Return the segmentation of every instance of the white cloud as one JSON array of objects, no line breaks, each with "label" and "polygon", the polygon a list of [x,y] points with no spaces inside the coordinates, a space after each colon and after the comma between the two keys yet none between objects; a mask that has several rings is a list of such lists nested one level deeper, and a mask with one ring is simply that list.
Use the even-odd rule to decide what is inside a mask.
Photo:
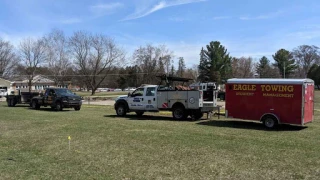
[{"label": "white cloud", "polygon": [[0,36],[3,40],[8,41],[14,46],[17,48],[19,47],[21,41],[26,38],[30,38],[28,37],[35,39],[39,38],[44,34],[38,33],[32,33],[34,34],[28,33],[23,33],[25,34],[17,33],[8,33],[0,31]]},{"label": "white cloud", "polygon": [[278,11],[274,12],[262,15],[256,16],[250,16],[252,17],[248,16],[243,16],[238,19],[243,20],[253,20],[266,19],[275,18],[284,13],[282,12],[284,11]]},{"label": "white cloud", "polygon": [[124,4],[117,2],[115,3],[111,3],[99,4],[91,6],[90,9],[92,12],[93,13],[99,16],[105,15],[107,14],[111,14],[116,12],[116,10],[124,6]]},{"label": "white cloud", "polygon": [[302,31],[298,32],[290,33],[287,35],[290,39],[290,37],[293,38],[307,40],[311,40],[320,38],[320,29],[314,29],[316,30]]},{"label": "white cloud", "polygon": [[[121,20],[122,21],[131,20],[141,18],[153,13],[162,9],[167,8],[172,6],[176,6],[181,5],[193,3],[206,1],[208,0],[173,0],[169,1],[161,1],[156,4],[155,4],[151,7],[139,7],[138,5],[136,12],[132,14]],[[141,4],[144,5],[146,4]]]}]

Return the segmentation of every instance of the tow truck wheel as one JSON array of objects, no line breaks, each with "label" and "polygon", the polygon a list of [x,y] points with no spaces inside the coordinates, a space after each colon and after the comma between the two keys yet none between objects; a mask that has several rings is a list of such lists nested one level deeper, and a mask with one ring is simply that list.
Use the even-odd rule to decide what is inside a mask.
[{"label": "tow truck wheel", "polygon": [[174,119],[178,120],[182,120],[187,118],[185,111],[185,110],[184,108],[180,106],[177,106],[173,108],[172,113]]},{"label": "tow truck wheel", "polygon": [[116,109],[116,111],[117,115],[122,117],[126,115],[126,109],[124,105],[123,104],[119,104]]},{"label": "tow truck wheel", "polygon": [[137,111],[136,114],[137,116],[141,116],[145,113],[142,111]]},{"label": "tow truck wheel", "polygon": [[274,128],[277,124],[277,119],[273,116],[266,116],[263,121],[264,126],[268,128],[269,129],[270,129]]}]

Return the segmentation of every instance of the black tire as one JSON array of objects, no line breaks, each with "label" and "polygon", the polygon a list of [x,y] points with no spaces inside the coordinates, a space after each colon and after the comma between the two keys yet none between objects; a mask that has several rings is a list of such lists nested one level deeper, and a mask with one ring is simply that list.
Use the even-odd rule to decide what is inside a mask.
[{"label": "black tire", "polygon": [[31,107],[34,109],[39,109],[40,107],[40,106],[35,99],[34,101],[33,99]]},{"label": "black tire", "polygon": [[187,113],[185,111],[184,107],[180,106],[175,106],[172,111],[172,115],[175,120],[183,120],[187,118]]},{"label": "black tire", "polygon": [[8,107],[11,107],[11,99],[8,99],[7,103]]},{"label": "black tire", "polygon": [[138,111],[137,110],[136,115],[140,117],[143,116],[144,112],[142,111]]},{"label": "black tire", "polygon": [[74,107],[75,112],[76,111],[79,111],[81,108],[81,106],[78,106]]},{"label": "black tire", "polygon": [[117,116],[118,116],[122,117],[126,115],[127,111],[127,110],[124,104],[119,104],[116,109]]},{"label": "black tire", "polygon": [[266,128],[271,129],[275,128],[278,124],[277,118],[273,116],[267,116],[263,118],[263,123]]},{"label": "black tire", "polygon": [[56,105],[56,111],[62,111],[63,109],[62,103],[61,102],[57,102]]}]

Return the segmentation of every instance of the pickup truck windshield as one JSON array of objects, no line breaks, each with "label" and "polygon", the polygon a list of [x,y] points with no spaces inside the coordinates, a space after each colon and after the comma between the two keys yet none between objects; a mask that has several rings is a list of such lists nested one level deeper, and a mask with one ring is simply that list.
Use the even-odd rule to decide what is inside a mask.
[{"label": "pickup truck windshield", "polygon": [[68,94],[73,95],[75,94],[71,91],[67,89],[57,89],[56,92],[58,94]]}]

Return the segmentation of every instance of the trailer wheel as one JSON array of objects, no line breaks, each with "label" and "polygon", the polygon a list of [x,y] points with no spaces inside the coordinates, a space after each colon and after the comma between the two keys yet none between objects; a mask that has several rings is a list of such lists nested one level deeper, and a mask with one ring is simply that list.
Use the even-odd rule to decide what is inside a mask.
[{"label": "trailer wheel", "polygon": [[172,111],[173,118],[176,120],[181,120],[186,119],[188,114],[186,113],[184,108],[180,105],[181,106],[177,105],[179,106],[175,106]]},{"label": "trailer wheel", "polygon": [[116,111],[117,115],[122,117],[126,115],[126,108],[124,104],[119,104],[116,109]]},{"label": "trailer wheel", "polygon": [[271,129],[275,127],[278,123],[276,117],[270,115],[263,118],[263,123],[266,128]]}]

